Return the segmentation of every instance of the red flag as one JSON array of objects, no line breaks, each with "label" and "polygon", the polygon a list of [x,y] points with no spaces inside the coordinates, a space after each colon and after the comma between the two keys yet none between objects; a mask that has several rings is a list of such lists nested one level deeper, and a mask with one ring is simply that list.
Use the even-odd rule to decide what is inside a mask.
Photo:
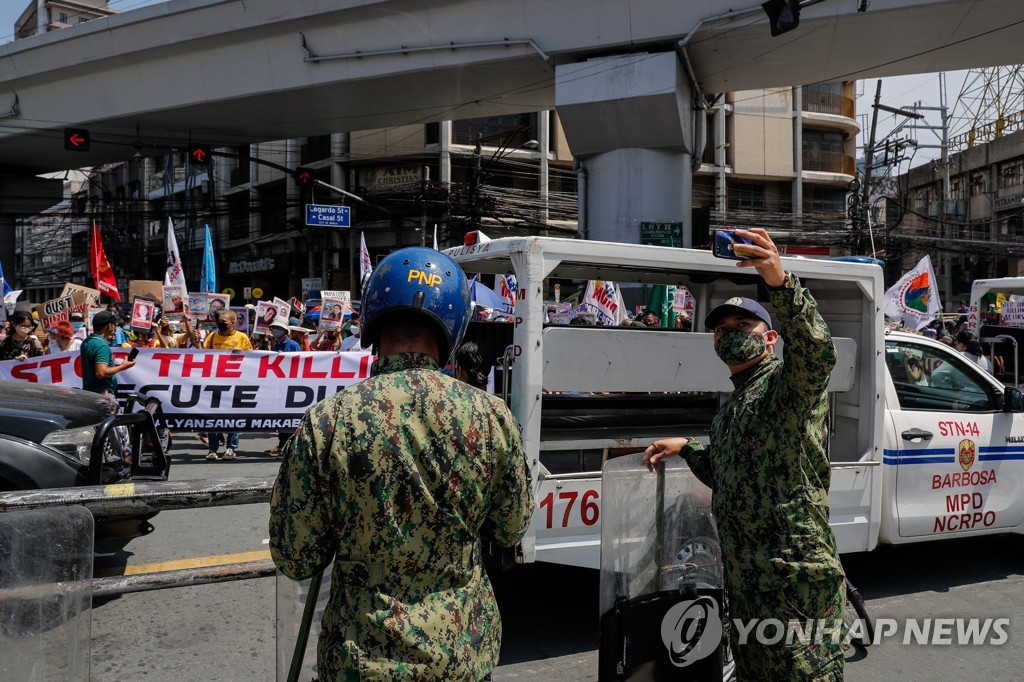
[{"label": "red flag", "polygon": [[122,300],[118,290],[114,274],[105,255],[97,222],[93,220],[90,248],[90,265],[96,289],[118,301]]}]

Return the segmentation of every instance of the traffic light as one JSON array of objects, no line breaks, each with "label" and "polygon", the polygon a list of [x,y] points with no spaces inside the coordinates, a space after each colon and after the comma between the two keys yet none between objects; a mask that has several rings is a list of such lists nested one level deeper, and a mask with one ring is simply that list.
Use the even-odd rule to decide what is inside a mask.
[{"label": "traffic light", "polygon": [[302,188],[312,188],[315,184],[316,181],[313,168],[303,167],[300,166],[295,169],[294,174],[297,184]]},{"label": "traffic light", "polygon": [[189,158],[192,163],[197,164],[205,164],[209,162],[211,157],[211,147],[207,144],[189,144]]},{"label": "traffic light", "polygon": [[90,134],[88,130],[76,128],[65,128],[63,137],[65,150],[72,151],[90,151]]},{"label": "traffic light", "polygon": [[770,20],[771,35],[774,37],[799,27],[800,0],[768,0],[761,5]]}]

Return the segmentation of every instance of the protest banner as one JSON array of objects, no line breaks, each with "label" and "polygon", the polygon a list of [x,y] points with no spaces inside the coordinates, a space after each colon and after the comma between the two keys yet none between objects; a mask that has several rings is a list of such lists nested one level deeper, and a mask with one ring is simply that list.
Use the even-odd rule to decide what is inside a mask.
[{"label": "protest banner", "polygon": [[176,285],[162,285],[163,314],[173,320],[179,320],[183,317],[185,310],[185,304],[188,299],[188,295],[184,286]]},{"label": "protest banner", "polygon": [[131,300],[136,296],[152,298],[157,301],[162,300],[162,290],[163,282],[156,280],[128,280],[128,295]]},{"label": "protest banner", "polygon": [[322,301],[321,310],[318,326],[318,330],[323,331],[336,331],[340,329],[343,322],[345,311],[350,308],[351,300],[351,295],[349,291],[330,291],[331,296],[325,296]]},{"label": "protest banner", "polygon": [[3,296],[3,304],[0,308],[0,320],[6,320],[8,315],[12,314],[15,310],[18,298],[24,290],[12,290]]},{"label": "protest banner", "polygon": [[257,303],[255,324],[253,330],[255,334],[269,333],[269,325],[274,319],[280,315],[280,309],[275,303],[267,301],[261,301]]},{"label": "protest banner", "polygon": [[100,294],[99,290],[71,283],[66,283],[61,294],[60,299],[75,294],[79,294],[84,296],[84,305],[98,307],[100,304]]},{"label": "protest banner", "polygon": [[[207,308],[207,319],[210,321],[216,321],[216,316],[222,311],[229,307],[230,301],[230,296],[226,294],[221,294],[211,293],[206,295],[208,299]],[[236,324],[236,331],[238,329]]]},{"label": "protest banner", "polygon": [[236,313],[236,319],[235,330],[248,335],[250,331],[249,316],[249,309],[243,306],[238,307],[230,307],[230,309]]},{"label": "protest banner", "polygon": [[39,320],[39,328],[44,331],[51,329],[61,320],[70,320],[70,314],[75,305],[75,297],[71,295],[67,295],[59,298],[47,301],[37,307],[36,310]]},{"label": "protest banner", "polygon": [[[132,392],[141,392],[160,399],[168,428],[175,430],[210,431],[293,431],[308,408],[336,392],[369,376],[372,355],[367,351],[333,353],[311,352],[281,353],[258,351],[237,352],[190,349],[156,349],[142,348],[134,367],[118,374],[117,398],[122,401]],[[0,378],[81,388],[81,356],[77,352],[17,361],[0,361]],[[111,348],[116,365],[127,356],[128,348]]]},{"label": "protest banner", "polygon": [[322,278],[318,277],[313,277],[309,278],[301,278],[301,299],[303,303],[310,297],[322,297],[321,289],[322,287]]},{"label": "protest banner", "polygon": [[1001,304],[1001,313],[999,317],[999,324],[1002,326],[1015,327],[1024,327],[1024,300],[1009,300]]},{"label": "protest banner", "polygon": [[130,325],[133,330],[148,332],[152,331],[152,323],[157,303],[156,300],[146,297],[137,296],[133,298]]},{"label": "protest banner", "polygon": [[190,292],[188,295],[188,315],[190,319],[199,320],[207,320],[209,298],[207,293],[202,293]]}]

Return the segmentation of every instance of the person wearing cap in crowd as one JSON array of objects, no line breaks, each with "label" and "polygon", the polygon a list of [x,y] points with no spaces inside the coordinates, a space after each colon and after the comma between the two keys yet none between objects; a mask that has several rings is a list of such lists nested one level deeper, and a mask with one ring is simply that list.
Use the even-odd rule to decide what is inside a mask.
[{"label": "person wearing cap in crowd", "polygon": [[76,340],[83,341],[88,337],[88,330],[85,322],[84,313],[79,310],[73,310],[70,315],[70,320],[74,333],[74,337]]},{"label": "person wearing cap in crowd", "polygon": [[289,337],[290,326],[288,323],[288,319],[282,316],[277,316],[269,326],[273,341],[269,350],[276,352],[299,352],[301,349],[300,344],[293,339]]},{"label": "person wearing cap in crowd", "polygon": [[645,327],[652,328],[658,328],[662,327],[662,320],[653,310],[645,309],[638,317],[639,321],[643,323]]},{"label": "person wearing cap in crowd", "polygon": [[289,325],[288,328],[289,334],[291,338],[299,347],[299,351],[310,351],[309,337],[310,329],[297,324],[295,325]]},{"label": "person wearing cap in crowd", "polygon": [[[845,580],[829,518],[828,490],[830,481],[827,385],[837,356],[833,342],[814,300],[795,275],[785,272],[776,247],[764,229],[736,230],[753,243],[734,247],[751,255],[738,266],[755,269],[765,282],[780,328],[774,329],[769,314],[757,301],[737,296],[714,308],[705,319],[705,327],[713,332],[716,355],[728,366],[734,389],[714,417],[707,450],[694,438],[669,438],[651,443],[643,459],[653,464],[669,456],[683,456],[696,476],[713,490],[712,505],[720,536],[732,623],[766,619],[808,621],[830,628],[808,642],[766,644],[751,636],[742,644],[734,627],[731,633],[738,679],[789,680],[842,680],[844,671],[843,622],[845,599]],[[785,337],[785,362],[773,353],[780,335]]]},{"label": "person wearing cap in crowd", "polygon": [[[289,337],[288,333],[290,329],[289,320],[282,316],[278,316],[268,325],[273,339],[269,350],[276,352],[299,352],[301,348],[299,343]],[[263,452],[278,457],[283,453],[284,445],[293,432],[289,431],[278,431],[278,445]]]},{"label": "person wearing cap in crowd", "polygon": [[[252,345],[247,335],[234,329],[237,316],[235,312],[229,309],[220,312],[216,320],[217,331],[208,335],[204,342],[203,347],[208,350],[252,350]],[[223,457],[227,459],[236,459],[240,435],[237,431],[225,434],[226,447]],[[222,457],[218,454],[221,438],[221,433],[211,432],[207,434],[208,452],[206,458],[210,460],[218,460]]]},{"label": "person wearing cap in crowd", "polygon": [[82,382],[84,390],[113,397],[117,383],[116,374],[135,366],[135,360],[125,360],[119,365],[114,365],[111,348],[120,321],[116,314],[108,310],[102,310],[93,317],[93,332],[82,344],[80,350]]},{"label": "person wearing cap in crowd", "polygon": [[82,342],[78,339],[74,338],[74,330],[69,320],[60,320],[48,331],[49,335],[49,342],[46,350],[47,354],[54,354],[77,351],[80,349]]},{"label": "person wearing cap in crowd", "polygon": [[333,562],[331,594],[323,616],[318,649],[318,674],[323,680],[480,680],[489,677],[500,653],[501,625],[495,597],[481,559],[481,537],[502,546],[515,546],[525,533],[534,510],[533,488],[517,422],[501,399],[441,373],[471,319],[469,284],[460,267],[444,253],[413,246],[390,254],[376,267],[363,296],[362,344],[379,352],[369,377],[325,399],[308,410],[288,446],[271,498],[270,551],[276,566],[291,579],[306,579]]}]

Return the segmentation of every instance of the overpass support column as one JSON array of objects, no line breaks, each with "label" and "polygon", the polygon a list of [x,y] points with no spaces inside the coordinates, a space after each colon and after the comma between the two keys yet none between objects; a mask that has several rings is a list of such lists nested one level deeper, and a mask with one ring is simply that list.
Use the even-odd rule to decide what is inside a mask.
[{"label": "overpass support column", "polygon": [[695,152],[694,112],[692,88],[674,52],[655,54],[632,54],[558,66],[556,70],[556,105],[571,151],[587,170],[588,186],[580,211],[588,216],[588,239],[640,243],[640,222],[670,222],[683,223],[684,246],[692,245],[692,156]]}]

